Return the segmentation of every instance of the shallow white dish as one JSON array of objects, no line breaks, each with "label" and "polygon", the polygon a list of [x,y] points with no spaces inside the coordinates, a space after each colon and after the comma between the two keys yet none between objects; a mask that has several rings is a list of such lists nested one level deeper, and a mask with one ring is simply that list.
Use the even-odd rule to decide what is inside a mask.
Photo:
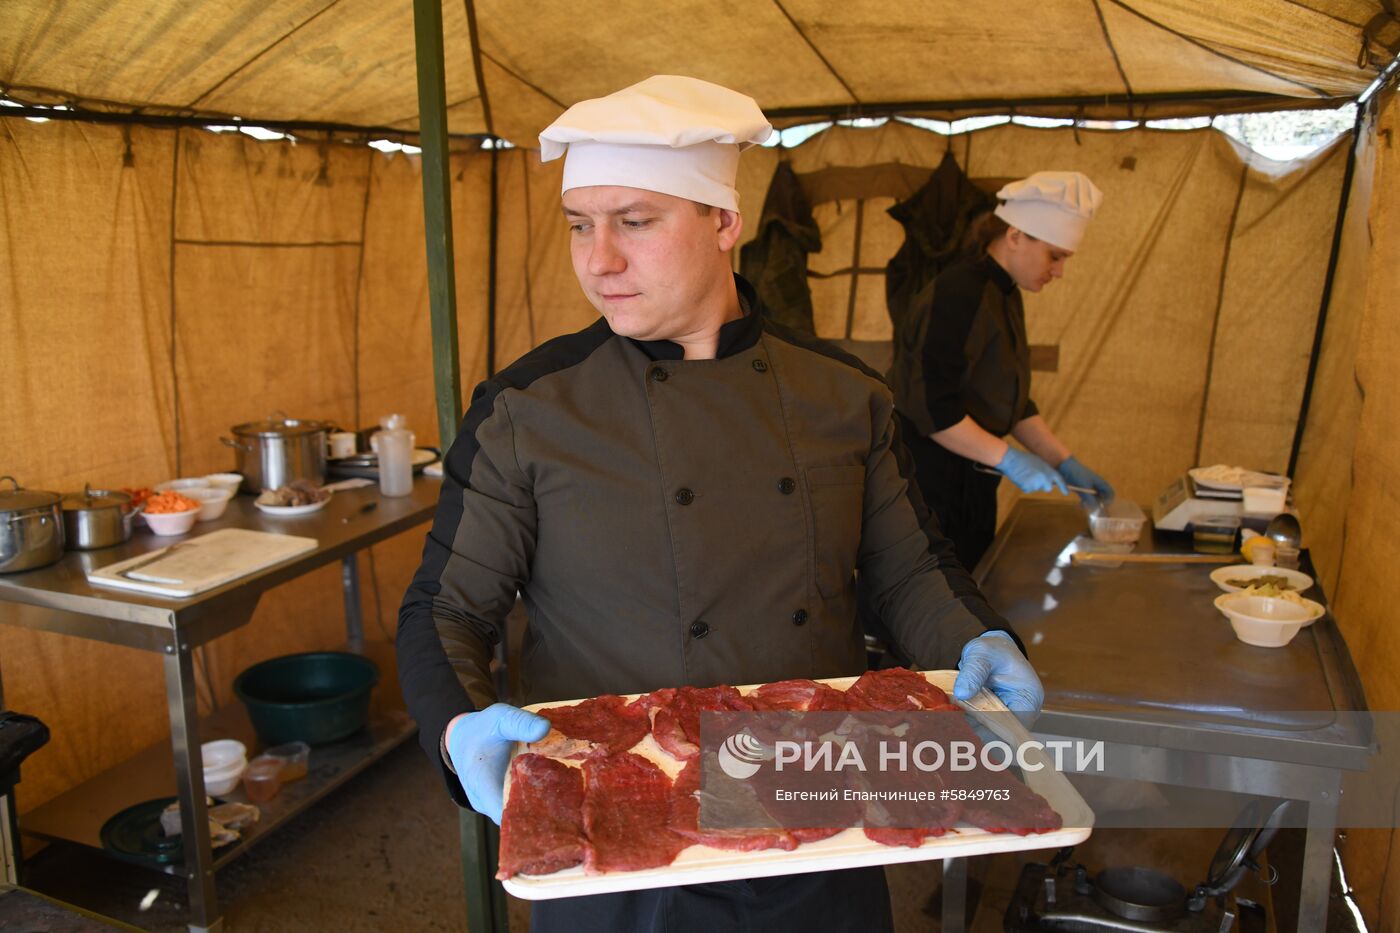
[{"label": "shallow white dish", "polygon": [[1241,587],[1232,585],[1227,581],[1242,579],[1252,580],[1264,576],[1278,576],[1285,577],[1293,588],[1300,594],[1310,588],[1314,582],[1310,576],[1300,571],[1271,566],[1241,565],[1236,564],[1219,567],[1210,573],[1211,580],[1225,593],[1234,593],[1242,591]]},{"label": "shallow white dish", "polygon": [[1262,647],[1283,647],[1290,643],[1300,630],[1313,622],[1323,614],[1322,606],[1307,599],[1302,604],[1280,599],[1236,594],[1223,594],[1214,601],[1215,606],[1227,617],[1238,639],[1247,644]]},{"label": "shallow white dish", "polygon": [[198,501],[200,505],[198,512],[198,521],[202,522],[216,519],[222,516],[234,494],[232,490],[216,487],[195,487],[182,490],[181,494]]},{"label": "shallow white dish", "polygon": [[318,502],[299,506],[275,506],[265,505],[255,502],[255,506],[260,510],[271,515],[283,517],[289,517],[309,514],[324,509],[330,500],[331,495],[327,493],[327,497]]},{"label": "shallow white dish", "polygon": [[1263,486],[1276,487],[1281,486],[1286,490],[1290,482],[1289,477],[1239,468],[1233,468],[1231,479],[1217,479],[1213,472],[1219,468],[1218,467],[1198,467],[1190,469],[1188,473],[1197,484],[1214,490],[1241,492],[1245,486]]},{"label": "shallow white dish", "polygon": [[169,480],[158,484],[154,487],[156,492],[172,491],[181,492],[189,489],[208,488],[216,485],[206,477],[189,477]]}]

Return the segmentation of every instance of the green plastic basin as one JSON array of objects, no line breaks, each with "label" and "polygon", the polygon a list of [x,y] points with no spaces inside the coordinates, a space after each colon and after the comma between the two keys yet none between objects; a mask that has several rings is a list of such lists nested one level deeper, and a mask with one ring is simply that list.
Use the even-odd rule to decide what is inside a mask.
[{"label": "green plastic basin", "polygon": [[337,741],[363,728],[367,722],[370,693],[380,677],[377,665],[367,657],[347,652],[310,652],[273,658],[256,664],[240,673],[234,681],[234,692],[245,705],[254,728],[261,741],[269,746],[299,740],[314,745]]}]

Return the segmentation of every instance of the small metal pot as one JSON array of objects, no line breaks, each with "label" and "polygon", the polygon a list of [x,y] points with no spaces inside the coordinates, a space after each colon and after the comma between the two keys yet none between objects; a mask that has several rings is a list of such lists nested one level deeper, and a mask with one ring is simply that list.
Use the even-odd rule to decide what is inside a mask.
[{"label": "small metal pot", "polygon": [[102,548],[122,543],[130,539],[134,517],[144,506],[131,507],[131,495],[121,491],[95,490],[86,485],[84,492],[65,495],[62,502],[63,521],[68,548],[84,550]]},{"label": "small metal pot", "polygon": [[328,435],[336,428],[332,422],[290,419],[278,411],[265,420],[237,425],[232,428],[235,439],[220,438],[221,442],[236,450],[236,471],[244,476],[242,489],[254,493],[281,487],[301,478],[319,485],[325,482]]},{"label": "small metal pot", "polygon": [[45,566],[61,559],[64,547],[64,530],[60,515],[60,495],[52,492],[22,489],[13,477],[3,476],[0,481],[9,480],[13,487],[9,490],[0,489],[0,573],[16,572]]}]

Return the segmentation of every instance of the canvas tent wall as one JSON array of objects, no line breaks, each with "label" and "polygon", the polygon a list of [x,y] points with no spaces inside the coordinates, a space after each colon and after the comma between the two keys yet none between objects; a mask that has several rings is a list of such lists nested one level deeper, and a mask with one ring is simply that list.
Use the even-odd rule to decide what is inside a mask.
[{"label": "canvas tent wall", "polygon": [[[423,442],[435,436],[419,161],[357,146],[373,127],[411,131],[417,124],[410,12],[356,1],[222,6],[20,2],[0,38],[0,83],[12,100],[78,106],[118,122],[0,119],[0,371],[0,466],[36,486],[70,490],[83,482],[144,483],[228,466],[216,435],[276,407],[361,425],[390,410],[405,410]],[[984,9],[787,1],[778,5],[676,3],[659,23],[650,4],[622,3],[581,18],[576,5],[539,5],[527,19],[506,3],[443,4],[457,290],[460,364],[466,389],[485,374],[490,315],[499,363],[593,319],[573,282],[557,207],[558,163],[542,167],[528,149],[486,149],[461,134],[489,132],[523,145],[566,103],[669,69],[745,88],[785,123],[866,111],[943,117],[991,111],[1085,116],[1162,116],[1348,99],[1367,85],[1400,36],[1379,2],[1259,0],[1230,4],[1056,2]],[[1066,280],[1029,303],[1032,341],[1060,347],[1058,371],[1037,374],[1037,398],[1070,443],[1140,501],[1194,461],[1235,460],[1281,469],[1293,440],[1351,141],[1342,140],[1281,174],[1212,131],[1097,131],[1003,126],[949,139],[894,122],[875,130],[837,128],[788,153],[758,148],[744,157],[743,203],[755,212],[780,157],[800,172],[892,162],[929,170],[948,149],[973,178],[1011,177],[1050,163],[1089,171],[1109,194],[1104,214]],[[1358,134],[1358,155],[1298,475],[1306,525],[1374,707],[1396,708],[1396,639],[1386,609],[1400,595],[1377,553],[1400,513],[1389,478],[1400,466],[1393,353],[1397,246],[1393,96],[1373,98]],[[164,736],[160,663],[137,652],[0,625],[5,705],[41,713],[55,728],[55,742],[27,766],[20,804],[29,808]],[[261,657],[335,643],[340,629],[336,575],[326,570],[268,594],[252,622],[205,652],[204,704],[227,703],[233,674]],[[899,244],[885,195],[817,204],[826,246],[811,267],[880,266]],[[885,327],[878,284],[839,277],[818,284],[823,334],[880,338]],[[420,544],[407,534],[362,556],[367,616],[385,638]],[[196,124],[228,116],[303,124],[297,145],[209,133]],[[1387,840],[1354,832],[1349,872],[1378,871]],[[496,296],[487,294],[492,170],[496,176]],[[1369,877],[1360,897],[1374,918],[1380,879]]]}]

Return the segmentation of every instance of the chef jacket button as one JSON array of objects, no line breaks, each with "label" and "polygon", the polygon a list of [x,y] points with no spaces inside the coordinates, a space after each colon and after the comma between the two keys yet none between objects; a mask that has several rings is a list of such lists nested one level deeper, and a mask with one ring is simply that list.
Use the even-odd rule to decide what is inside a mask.
[{"label": "chef jacket button", "polygon": [[804,626],[808,619],[808,614],[805,609],[799,608],[792,615],[792,621],[795,626]]},{"label": "chef jacket button", "polygon": [[707,636],[710,631],[710,626],[705,621],[694,621],[689,627],[689,632],[692,637],[696,639],[701,639]]},{"label": "chef jacket button", "polygon": [[650,370],[650,376],[653,381],[658,382],[665,382],[669,375],[667,370],[657,365]]},{"label": "chef jacket button", "polygon": [[778,491],[785,495],[790,495],[796,490],[797,485],[794,479],[790,477],[784,477],[779,480],[777,487]]},{"label": "chef jacket button", "polygon": [[675,501],[682,506],[689,506],[694,500],[695,496],[692,490],[688,488],[681,488],[675,494]]},{"label": "chef jacket button", "polygon": [[752,366],[755,371],[759,373],[763,373],[767,371],[768,367],[767,363],[762,358],[752,360]]}]

